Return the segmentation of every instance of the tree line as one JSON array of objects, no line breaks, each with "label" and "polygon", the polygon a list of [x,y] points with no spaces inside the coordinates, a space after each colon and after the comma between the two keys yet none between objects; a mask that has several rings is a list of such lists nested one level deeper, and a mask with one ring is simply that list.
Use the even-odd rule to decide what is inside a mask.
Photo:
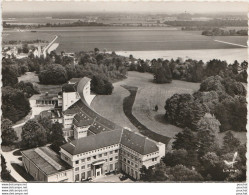
[{"label": "tree line", "polygon": [[171,83],[172,79],[193,82],[200,82],[207,78],[207,77],[219,75],[223,78],[231,78],[241,82],[247,83],[247,72],[248,62],[243,60],[242,64],[235,60],[233,64],[229,64],[225,61],[214,59],[209,61],[205,64],[201,59],[200,61],[189,59],[184,61],[180,58],[176,59],[177,60],[172,59],[170,60],[154,59],[150,61],[146,61],[139,59],[137,63],[132,62],[129,67],[129,71],[148,72],[154,74],[154,82],[159,83]]},{"label": "tree line", "polygon": [[248,31],[246,30],[240,29],[242,30],[238,30],[232,29],[234,30],[225,30],[218,28],[212,28],[214,29],[204,30],[202,33],[202,35],[209,36],[248,36]]}]

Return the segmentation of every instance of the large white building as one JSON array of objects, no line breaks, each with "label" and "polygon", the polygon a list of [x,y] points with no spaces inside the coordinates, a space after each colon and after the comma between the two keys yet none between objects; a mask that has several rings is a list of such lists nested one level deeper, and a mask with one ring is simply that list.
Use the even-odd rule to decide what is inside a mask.
[{"label": "large white building", "polygon": [[[140,169],[143,165],[147,167],[152,166],[160,162],[161,158],[165,155],[165,144],[154,141],[146,137],[119,126],[101,116],[90,108],[90,104],[94,96],[90,92],[90,79],[86,77],[82,79],[71,79],[68,83],[62,87],[62,92],[59,94],[57,107],[61,105],[62,111],[62,119],[64,135],[68,139],[68,143],[61,146],[60,155],[55,161],[65,163],[67,168],[60,168],[52,159],[56,159],[50,154],[50,158],[45,158],[49,155],[44,155],[44,149],[34,149],[23,151],[23,163],[25,168],[33,177],[42,172],[44,168],[39,161],[33,160],[38,157],[46,161],[58,171],[53,170],[53,174],[55,181],[59,181],[59,176],[67,170],[60,181],[76,182],[84,180],[90,177],[92,178],[99,177],[107,173],[114,171],[121,171],[136,179],[140,179]],[[49,175],[41,181],[53,181]],[[33,163],[36,169],[27,168]],[[39,182],[43,177],[35,177]],[[43,153],[39,151],[43,150]]]}]

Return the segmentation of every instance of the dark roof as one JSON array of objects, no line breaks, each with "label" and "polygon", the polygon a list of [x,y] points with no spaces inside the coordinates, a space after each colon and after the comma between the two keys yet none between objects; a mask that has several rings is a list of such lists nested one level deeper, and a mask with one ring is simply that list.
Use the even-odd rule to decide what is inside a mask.
[{"label": "dark roof", "polygon": [[83,153],[97,149],[98,149],[116,144],[118,144],[120,140],[122,131],[107,131],[109,132],[105,132],[95,135],[88,136],[80,139],[74,140],[61,146],[61,148],[65,150],[71,154],[74,155],[78,154]]},{"label": "dark roof", "polygon": [[90,118],[83,114],[79,113],[74,116],[73,124],[77,126],[78,127],[87,126],[91,125],[94,121],[94,120]]},{"label": "dark roof", "polygon": [[143,154],[143,155],[152,153],[158,151],[158,148],[155,142],[150,139],[146,137],[131,131],[124,129],[123,132],[121,140],[121,144],[139,153],[139,154]]},{"label": "dark roof", "polygon": [[65,83],[67,84],[63,84],[62,87],[62,91],[65,92],[75,92],[76,90],[75,91],[76,87],[77,84],[71,84]]},{"label": "dark roof", "polygon": [[31,98],[30,96],[30,100],[57,100],[58,98],[57,99],[57,94],[37,94],[33,95]]},{"label": "dark roof", "polygon": [[[41,152],[43,153],[51,159],[46,159],[40,155],[37,151],[38,148],[28,149],[30,150],[21,151],[21,153],[25,156],[31,161],[41,170],[47,175],[51,175],[56,173],[70,169],[72,169],[72,167],[60,159],[59,155],[57,154],[48,147],[44,146],[45,147],[39,147],[39,150],[43,151]],[[52,162],[51,164],[51,160],[61,167],[58,169],[54,167]]]},{"label": "dark roof", "polygon": [[74,140],[72,142],[62,145],[61,148],[62,148],[68,152],[73,155],[75,155],[98,149],[120,143],[125,146],[143,155],[149,154],[158,151],[158,148],[155,142],[143,136],[130,131],[125,129],[121,130],[119,130],[103,132],[99,134],[88,136],[80,139]]}]

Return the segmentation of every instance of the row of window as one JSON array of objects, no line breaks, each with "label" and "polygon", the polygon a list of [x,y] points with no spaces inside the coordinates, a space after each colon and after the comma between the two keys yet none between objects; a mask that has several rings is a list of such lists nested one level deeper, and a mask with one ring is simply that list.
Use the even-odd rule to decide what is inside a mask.
[{"label": "row of window", "polygon": [[[123,158],[123,161],[128,163],[129,165],[134,166],[134,163],[129,160],[128,160],[125,158]],[[139,165],[135,164],[135,168],[138,168],[138,166]]]},{"label": "row of window", "polygon": [[135,159],[133,160],[138,161],[138,158],[135,156],[127,152],[123,151],[122,152],[121,154],[126,155],[126,156],[131,158],[132,160]]},{"label": "row of window", "polygon": [[[94,160],[98,158],[102,158],[103,156],[107,156],[108,155],[107,151],[106,153],[95,155],[91,157],[89,157],[88,156],[87,161],[91,161],[91,159],[95,159]],[[81,163],[84,163],[85,161],[85,159],[81,159]],[[79,160],[77,160],[76,159],[75,164],[79,164]],[[113,153],[113,151],[110,151],[109,154],[112,155]],[[118,150],[115,150],[114,153],[118,153]],[[117,159],[116,156],[115,158]]]},{"label": "row of window", "polygon": [[[82,164],[81,169],[85,169],[85,165],[83,165]],[[79,167],[77,167],[76,166],[75,171],[79,171]],[[88,163],[87,168],[90,168],[91,166],[91,164],[89,164]],[[109,158],[110,163],[112,160],[113,162],[113,158]],[[118,156],[115,156],[116,161],[118,158]],[[107,163],[107,161],[109,159],[105,159]]]},{"label": "row of window", "polygon": [[[99,149],[91,151],[84,153],[84,155],[87,155],[89,152],[89,154],[100,151],[108,149],[113,148],[119,145],[114,145],[112,146],[106,147]],[[83,155],[83,152],[82,154],[78,154],[77,157],[79,157]],[[115,150],[115,153],[118,153],[118,150]],[[112,152],[112,151],[111,150],[111,152]]]}]

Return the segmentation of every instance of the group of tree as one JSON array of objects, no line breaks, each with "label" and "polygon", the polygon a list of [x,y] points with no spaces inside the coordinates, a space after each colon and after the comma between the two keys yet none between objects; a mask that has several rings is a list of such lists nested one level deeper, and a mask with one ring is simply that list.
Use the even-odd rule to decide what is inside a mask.
[{"label": "group of tree", "polygon": [[108,79],[102,77],[97,75],[98,76],[93,76],[91,82],[91,91],[97,94],[104,95],[108,95],[112,94],[113,88],[114,88],[111,82],[108,81]]},{"label": "group of tree", "polygon": [[247,27],[247,20],[245,19],[236,19],[238,20],[230,19],[214,19],[212,20],[204,21],[184,20],[166,21],[164,23],[171,26],[189,27],[200,27],[204,26],[209,27],[220,27],[235,26],[242,27],[240,26]]},{"label": "group of tree", "polygon": [[225,30],[218,28],[212,28],[214,29],[204,30],[202,33],[202,35],[209,36],[247,36],[248,34],[247,30],[242,30],[244,29],[238,30],[234,30],[236,29],[230,30]]},{"label": "group of tree", "polygon": [[39,71],[39,81],[43,84],[61,84],[65,83],[72,78],[79,78],[87,76],[92,79],[92,89],[95,93],[100,94],[111,94],[113,87],[111,83],[113,81],[124,79],[126,76],[126,62],[124,57],[118,56],[114,53],[110,54],[104,53],[100,53],[98,48],[95,48],[93,52],[81,52],[76,54],[75,58],[77,58],[78,63],[74,64],[73,58],[63,57],[54,53],[50,54],[50,64],[48,61],[47,65],[41,65]]},{"label": "group of tree", "polygon": [[10,176],[10,172],[7,168],[6,161],[2,154],[1,155],[1,177],[2,181],[11,181],[12,179],[11,174]]},{"label": "group of tree", "polygon": [[29,113],[30,109],[28,98],[35,94],[38,94],[39,92],[35,86],[30,82],[24,82],[22,81],[18,82],[18,77],[25,73],[28,69],[28,65],[24,63],[23,59],[19,61],[11,60],[2,60],[2,76],[3,74],[2,81],[3,85],[2,90],[2,113],[3,117],[12,121],[13,122],[15,122],[26,116]]},{"label": "group of tree", "polygon": [[[141,179],[145,181],[217,181],[235,181],[237,182],[246,180],[246,145],[241,144],[239,140],[233,136],[230,130],[226,133],[223,139],[223,144],[218,144],[218,136],[216,133],[219,129],[219,124],[216,119],[209,116],[204,116],[198,124],[198,130],[194,131],[186,128],[181,132],[176,135],[175,140],[172,145],[172,151],[167,152],[165,156],[160,163],[152,167],[146,168],[144,165],[141,170]],[[231,161],[237,151],[238,156],[232,170],[237,170],[235,171],[226,171],[231,169],[224,161]]]},{"label": "group of tree", "polygon": [[200,61],[189,59],[185,60],[185,61],[180,58],[175,60],[171,59],[171,60],[154,59],[150,61],[139,60],[136,64],[132,62],[129,67],[129,71],[148,72],[154,74],[154,81],[157,83],[166,83],[171,82],[172,79],[181,80],[192,82],[200,82],[208,77],[213,76],[219,75],[224,78],[227,77],[246,83],[247,81],[247,72],[248,62],[244,61],[242,63],[238,63],[238,61],[233,61],[235,63],[229,64],[225,61],[218,60],[214,59],[209,61],[205,64],[201,59]]},{"label": "group of tree", "polygon": [[22,126],[21,139],[22,147],[26,149],[31,148],[43,146],[49,143],[51,143],[51,147],[57,152],[59,152],[60,146],[67,142],[65,140],[64,138],[62,128],[62,124],[58,123],[59,122],[53,123],[49,118],[43,117],[41,117],[36,120],[34,119],[27,121],[23,127]]},{"label": "group of tree", "polygon": [[199,91],[195,92],[193,95],[189,94],[175,94],[171,97],[166,100],[165,108],[166,112],[165,117],[168,122],[177,126],[182,127],[187,127],[195,131],[197,130],[198,122],[207,113],[214,115],[221,125],[220,128],[221,131],[233,130],[236,131],[246,131],[247,115],[246,90],[243,84],[232,79],[228,78],[223,78],[219,76],[213,76],[209,77],[201,83]]}]

